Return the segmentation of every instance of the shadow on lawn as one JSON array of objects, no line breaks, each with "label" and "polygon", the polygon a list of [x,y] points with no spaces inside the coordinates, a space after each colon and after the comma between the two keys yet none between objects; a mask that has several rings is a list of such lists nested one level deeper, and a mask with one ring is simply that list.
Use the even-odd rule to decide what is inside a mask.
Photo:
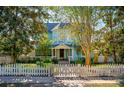
[{"label": "shadow on lawn", "polygon": [[120,88],[121,87],[124,87],[124,79],[121,79],[119,83]]},{"label": "shadow on lawn", "polygon": [[48,84],[36,83],[2,83],[4,84],[0,84],[0,87],[52,87],[52,84]]}]

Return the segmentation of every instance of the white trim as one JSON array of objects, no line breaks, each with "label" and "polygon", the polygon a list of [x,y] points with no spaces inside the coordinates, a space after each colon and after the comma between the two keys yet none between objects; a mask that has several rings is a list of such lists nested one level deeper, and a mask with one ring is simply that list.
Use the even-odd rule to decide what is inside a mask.
[{"label": "white trim", "polygon": [[51,31],[56,31],[56,28],[57,30],[60,25],[60,23],[56,25]]},{"label": "white trim", "polygon": [[61,44],[57,46],[51,49],[72,49],[70,47],[64,44]]},{"label": "white trim", "polygon": [[53,57],[53,49],[51,49],[52,53],[51,52],[52,55],[52,59]]},{"label": "white trim", "polygon": [[57,51],[55,48],[55,57],[57,58],[56,54],[57,55],[56,51],[57,53]]},{"label": "white trim", "polygon": [[74,48],[72,48],[72,59],[74,59]]},{"label": "white trim", "polygon": [[58,57],[60,60],[60,49],[58,49]]}]

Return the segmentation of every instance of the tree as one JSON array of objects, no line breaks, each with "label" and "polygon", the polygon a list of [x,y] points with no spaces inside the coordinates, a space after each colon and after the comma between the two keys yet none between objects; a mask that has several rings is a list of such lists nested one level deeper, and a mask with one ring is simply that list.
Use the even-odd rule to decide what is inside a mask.
[{"label": "tree", "polygon": [[34,40],[39,36],[45,31],[46,31],[44,24],[44,19],[46,19],[48,14],[44,11],[43,7],[18,7],[12,6],[14,7],[5,6],[7,7],[0,7],[0,40],[0,44],[1,44],[0,48],[1,52],[6,53],[4,52],[11,54],[15,62],[19,55],[24,54],[26,54],[30,52],[34,47],[34,45],[32,45],[32,43],[31,39]]},{"label": "tree", "polygon": [[50,54],[51,56],[51,49],[50,51],[52,41],[50,39],[49,41],[48,34],[49,33],[46,33],[42,34],[42,35],[38,42],[37,53],[37,54],[45,57],[46,59]]},{"label": "tree", "polygon": [[[86,64],[89,65],[90,63],[90,54],[91,50],[96,49],[100,51],[105,57],[105,61],[106,63],[109,55],[113,55],[114,60],[116,63],[117,59],[117,55],[116,54],[122,55],[124,53],[120,50],[123,50],[123,35],[120,35],[121,32],[124,28],[123,29],[124,19],[124,9],[122,6],[114,7],[116,6],[113,6],[109,7],[57,7],[53,8],[54,12],[55,13],[53,14],[58,16],[54,18],[57,19],[61,22],[69,22],[70,26],[67,26],[67,27],[72,34],[71,38],[75,39],[75,41],[81,48],[83,53],[81,54],[85,54],[86,58]],[[64,19],[68,20],[66,21],[62,20]],[[102,25],[99,24],[103,24],[104,25]],[[70,20],[72,21],[67,21]],[[98,28],[100,29],[97,29]],[[119,43],[120,42],[122,43]]]},{"label": "tree", "polygon": [[74,38],[78,45],[80,45],[80,46],[82,50],[82,54],[85,54],[86,60],[86,65],[90,65],[91,63],[91,56],[90,56],[92,48],[92,43],[94,31],[95,31],[95,27],[97,24],[98,19],[96,18],[97,12],[95,11],[97,11],[95,7],[74,7],[70,8],[71,13],[72,12],[71,18],[70,29],[71,27],[70,31],[72,32]]},{"label": "tree", "polygon": [[119,35],[120,30],[124,29],[123,28],[124,16],[123,17],[124,13],[124,10],[123,12],[122,7],[116,7],[112,6],[114,7],[101,7],[101,11],[102,15],[104,15],[102,18],[102,19],[106,25],[107,30],[105,34],[104,39],[106,43],[108,46],[109,52],[112,53],[114,59],[114,63],[115,62],[119,61],[117,59],[117,52],[119,55],[118,50],[119,52],[118,48],[121,46],[118,42],[119,38],[118,34]]}]

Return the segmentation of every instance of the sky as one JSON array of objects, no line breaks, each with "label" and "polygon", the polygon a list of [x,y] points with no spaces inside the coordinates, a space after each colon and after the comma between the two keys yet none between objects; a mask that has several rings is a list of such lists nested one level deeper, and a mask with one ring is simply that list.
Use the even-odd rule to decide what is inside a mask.
[{"label": "sky", "polygon": [[98,30],[104,27],[105,25],[105,23],[101,20],[99,20],[97,27],[96,25],[96,30]]}]

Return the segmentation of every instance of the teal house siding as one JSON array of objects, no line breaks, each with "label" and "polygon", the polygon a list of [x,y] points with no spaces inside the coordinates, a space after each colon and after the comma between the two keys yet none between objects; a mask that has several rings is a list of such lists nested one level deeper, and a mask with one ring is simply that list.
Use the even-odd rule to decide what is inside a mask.
[{"label": "teal house siding", "polygon": [[70,34],[69,31],[64,30],[66,29],[59,29],[67,25],[69,24],[67,23],[47,23],[48,32],[48,36],[51,41],[52,39],[52,49],[51,47],[52,54],[52,58],[56,58],[62,60],[68,60],[73,61],[77,60],[82,57],[82,56],[81,52],[77,52],[77,47],[73,39],[74,38],[70,38]]}]

